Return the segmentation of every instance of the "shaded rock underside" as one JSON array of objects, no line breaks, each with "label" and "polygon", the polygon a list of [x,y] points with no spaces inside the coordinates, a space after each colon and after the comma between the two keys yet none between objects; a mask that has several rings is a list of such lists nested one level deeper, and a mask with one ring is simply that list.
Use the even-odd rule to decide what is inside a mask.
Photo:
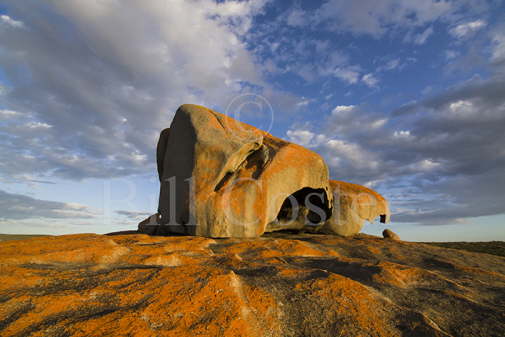
[{"label": "shaded rock underside", "polygon": [[199,237],[152,237],[141,234],[110,236],[84,234],[53,237],[46,237],[0,243],[0,336],[335,336],[500,336],[505,329],[505,257],[441,248],[419,243],[397,242],[364,235],[348,238],[325,235],[303,234],[275,234],[253,239],[211,239]]}]

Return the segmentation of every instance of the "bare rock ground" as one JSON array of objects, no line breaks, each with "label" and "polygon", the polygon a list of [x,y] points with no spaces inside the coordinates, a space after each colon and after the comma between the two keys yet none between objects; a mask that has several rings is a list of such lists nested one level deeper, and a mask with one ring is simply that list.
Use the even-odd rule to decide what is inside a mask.
[{"label": "bare rock ground", "polygon": [[0,336],[473,336],[501,336],[505,328],[505,257],[444,248],[426,244],[390,240],[364,235],[348,238],[326,235],[276,233],[253,239],[211,239],[199,237],[159,237],[137,234],[111,236],[86,234],[33,238],[24,240],[0,242]]}]

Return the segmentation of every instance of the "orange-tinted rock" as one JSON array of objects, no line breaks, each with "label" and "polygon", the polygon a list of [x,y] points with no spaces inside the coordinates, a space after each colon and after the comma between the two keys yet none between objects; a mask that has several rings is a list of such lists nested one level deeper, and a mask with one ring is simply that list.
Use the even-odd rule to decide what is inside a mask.
[{"label": "orange-tinted rock", "polygon": [[392,231],[388,229],[385,229],[382,233],[383,237],[386,239],[396,240],[400,240],[400,238],[397,234]]},{"label": "orange-tinted rock", "polygon": [[[307,149],[275,137],[263,131],[219,113],[201,106],[186,104],[178,109],[168,132],[162,133],[158,150],[165,153],[163,162],[158,161],[158,167],[163,169],[159,204],[160,222],[168,229],[181,233],[214,237],[258,237],[266,231],[290,228],[299,228],[305,225],[304,221],[300,222],[298,216],[306,215],[318,222],[324,221],[330,214],[331,197],[327,165],[319,155]],[[291,200],[304,206],[306,196],[315,193],[311,200],[321,211],[319,216],[313,212],[293,212],[287,199],[291,195],[296,195]],[[143,224],[140,229],[149,232],[149,226]],[[282,207],[286,212],[279,218]]]},{"label": "orange-tinted rock", "polygon": [[389,222],[390,214],[388,203],[385,198],[375,191],[364,186],[341,181],[330,180],[330,184],[333,191],[333,213],[331,217],[324,227],[325,231],[338,234],[344,236],[348,236],[360,233],[365,221],[372,221],[379,216],[382,223]]},{"label": "orange-tinted rock", "polygon": [[157,163],[161,184],[158,213],[139,223],[139,229],[142,233],[159,235],[173,232],[212,237],[258,237],[264,233],[285,229],[299,229],[308,228],[346,236],[354,235],[360,231],[365,221],[372,221],[379,215],[383,223],[389,220],[388,202],[378,193],[363,186],[329,179],[327,166],[321,157],[308,149],[275,137],[263,131],[202,106],[186,104],[178,109],[170,127],[161,132],[157,148]]},{"label": "orange-tinted rock", "polygon": [[442,248],[416,243],[384,240],[380,238],[362,235],[346,238],[328,235],[289,235],[272,233],[265,237],[250,239],[212,239],[201,237],[164,237],[139,234],[111,236],[88,234],[59,236],[0,242],[0,336],[326,336],[491,336],[505,330],[505,306],[502,298],[505,288],[505,259],[501,257]]}]

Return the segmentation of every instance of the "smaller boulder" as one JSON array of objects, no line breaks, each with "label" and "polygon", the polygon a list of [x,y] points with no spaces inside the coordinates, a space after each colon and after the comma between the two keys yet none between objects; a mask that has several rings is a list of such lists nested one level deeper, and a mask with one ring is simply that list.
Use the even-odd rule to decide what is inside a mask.
[{"label": "smaller boulder", "polygon": [[160,218],[159,213],[157,213],[150,216],[138,224],[138,232],[141,233],[151,235],[155,235],[157,232],[158,227],[159,229],[159,220]]},{"label": "smaller boulder", "polygon": [[397,234],[392,231],[388,229],[385,229],[382,234],[384,238],[385,239],[389,239],[397,241],[401,240],[400,239],[400,238]]},{"label": "smaller boulder", "polygon": [[390,214],[388,203],[384,197],[375,191],[364,186],[359,185],[342,181],[330,180],[330,185],[333,192],[333,214],[323,227],[323,231],[344,236],[351,236],[360,232],[366,221],[372,222],[378,217],[380,217],[380,222],[385,223],[389,222]]}]

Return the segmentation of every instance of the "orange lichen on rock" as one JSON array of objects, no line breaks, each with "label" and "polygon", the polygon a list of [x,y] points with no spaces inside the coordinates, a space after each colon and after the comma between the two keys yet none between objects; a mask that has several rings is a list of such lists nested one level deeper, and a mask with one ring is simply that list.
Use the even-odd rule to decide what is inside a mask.
[{"label": "orange lichen on rock", "polygon": [[234,237],[241,238],[258,237],[267,232],[291,229],[320,230],[324,232],[348,236],[356,234],[360,231],[365,220],[372,221],[379,215],[383,223],[389,220],[389,210],[387,202],[380,194],[366,187],[354,184],[330,180],[328,166],[320,155],[304,147],[276,137],[262,130],[205,107],[191,104],[184,104],[178,108],[169,128],[161,132],[157,148],[157,165],[161,185],[158,212],[139,223],[138,231],[148,234],[168,234],[173,233],[221,238]]},{"label": "orange lichen on rock", "polygon": [[[287,197],[304,188],[320,190],[325,194],[325,205],[328,209],[331,201],[328,167],[322,158],[314,152],[292,143],[282,140],[252,126],[202,106],[186,104],[178,108],[170,127],[170,132],[164,147],[166,153],[157,162],[162,163],[163,171],[160,176],[161,186],[159,206],[161,217],[159,221],[169,229],[187,234],[215,237],[258,237],[266,231],[269,224],[275,222],[280,209]],[[148,225],[143,223],[139,228],[148,231]]]},{"label": "orange lichen on rock", "polygon": [[390,212],[388,203],[383,196],[375,191],[364,186],[359,185],[342,181],[330,180],[330,185],[333,192],[333,213],[330,219],[326,223],[324,227],[326,231],[344,236],[349,236],[360,232],[363,226],[365,221],[371,221],[380,216],[383,223],[389,222]]},{"label": "orange lichen on rock", "polygon": [[225,249],[225,252],[237,254],[242,257],[264,258],[263,259],[288,255],[291,256],[325,256],[332,255],[331,252],[314,248],[306,242],[295,240],[276,239],[272,240],[264,239],[265,240],[259,239],[255,240],[248,240],[237,243]]},{"label": "orange lichen on rock", "polygon": [[503,294],[505,287],[505,262],[502,258],[486,254],[468,253],[408,242],[396,241],[385,242],[379,238],[363,235],[347,238],[317,234],[278,234],[252,239],[211,239],[193,236],[157,237],[140,234],[110,236],[83,234],[0,242],[0,336],[9,336],[262,336],[465,336],[488,335],[505,329]]},{"label": "orange lichen on rock", "polygon": [[372,276],[374,282],[386,284],[391,285],[398,287],[405,288],[413,284],[417,283],[430,277],[429,273],[422,269],[398,264],[389,262],[382,262],[373,266],[378,270]]},{"label": "orange lichen on rock", "polygon": [[392,324],[392,320],[390,314],[382,308],[386,305],[386,301],[364,285],[349,278],[339,275],[331,274],[327,277],[303,282],[297,285],[297,290],[309,293],[311,298],[320,303],[321,306],[327,306],[328,313],[335,321],[339,322],[339,333],[343,336],[372,335],[375,336],[391,336],[395,335],[395,329]]}]

